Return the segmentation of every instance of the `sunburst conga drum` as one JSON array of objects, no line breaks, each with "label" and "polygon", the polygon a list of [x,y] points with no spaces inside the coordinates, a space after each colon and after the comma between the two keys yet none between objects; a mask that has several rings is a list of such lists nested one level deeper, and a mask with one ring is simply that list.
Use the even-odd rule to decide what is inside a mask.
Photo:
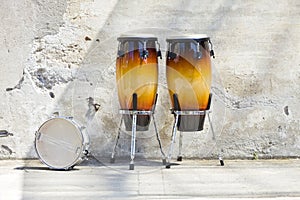
[{"label": "sunburst conga drum", "polygon": [[[158,66],[159,46],[157,38],[152,35],[124,35],[117,38],[119,43],[118,48],[118,55],[116,61],[116,77],[118,92],[118,97],[121,110],[133,110],[133,96],[137,96],[137,106],[136,110],[143,111],[150,111],[155,107],[158,81]],[[150,119],[150,115],[137,115],[137,131],[141,131],[148,130]],[[126,130],[132,130],[132,115],[122,115],[125,122]]]},{"label": "sunburst conga drum", "polygon": [[[205,35],[190,35],[186,36],[171,37],[167,38],[167,48],[166,69],[167,83],[173,109],[184,111],[196,111],[207,110],[210,103],[210,91],[212,78],[211,65],[211,54],[213,53],[210,49],[211,45],[210,38]],[[177,125],[178,130],[183,131],[198,131],[203,130],[203,127],[205,115],[181,115]]]}]

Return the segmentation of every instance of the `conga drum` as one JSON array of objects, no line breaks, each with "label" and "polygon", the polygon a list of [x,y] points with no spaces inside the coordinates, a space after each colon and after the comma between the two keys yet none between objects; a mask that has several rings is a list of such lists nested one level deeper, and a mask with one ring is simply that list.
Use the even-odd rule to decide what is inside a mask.
[{"label": "conga drum", "polygon": [[[197,111],[206,110],[209,108],[210,100],[210,91],[212,78],[211,67],[211,60],[210,58],[213,53],[210,49],[211,45],[210,38],[205,35],[187,35],[189,36],[167,37],[167,45],[166,72],[168,88],[173,110],[190,111]],[[178,131],[198,131],[203,130],[205,115],[181,115],[177,125]]]},{"label": "conga drum", "polygon": [[[155,106],[158,81],[158,61],[157,57],[160,56],[159,46],[157,38],[152,35],[124,35],[117,38],[118,42],[118,55],[116,61],[116,77],[118,92],[118,97],[121,110],[128,110],[151,111]],[[150,115],[137,115],[137,131],[143,131],[148,130],[150,119]],[[126,130],[128,131],[132,130],[132,115],[123,114]],[[136,108],[134,108],[134,97],[136,97]]]}]

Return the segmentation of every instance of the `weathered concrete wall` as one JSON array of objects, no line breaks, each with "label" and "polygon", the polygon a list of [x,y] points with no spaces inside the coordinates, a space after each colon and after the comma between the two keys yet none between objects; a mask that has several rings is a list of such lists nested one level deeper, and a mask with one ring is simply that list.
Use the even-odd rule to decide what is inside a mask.
[{"label": "weathered concrete wall", "polygon": [[[0,158],[17,158],[36,157],[34,146],[35,130],[56,111],[65,116],[73,116],[77,122],[85,126],[91,140],[91,150],[93,154],[100,157],[109,156],[120,120],[116,90],[115,75],[115,61],[117,49],[117,37],[124,32],[139,33],[152,33],[158,36],[164,54],[166,45],[165,40],[167,35],[189,33],[207,33],[213,41],[216,57],[213,61],[213,91],[212,120],[217,140],[213,140],[211,131],[207,122],[204,131],[193,133],[184,133],[183,155],[187,157],[211,157],[221,152],[225,157],[250,158],[257,155],[261,157],[287,157],[300,155],[300,101],[300,60],[299,56],[300,44],[299,27],[300,4],[297,0],[279,1],[232,1],[228,0],[218,1],[140,1],[60,0],[56,1],[42,0],[3,1],[0,7],[1,22],[0,38],[1,42],[0,63],[1,76],[0,87],[1,100],[0,107],[0,129],[12,132],[13,136],[0,138]],[[160,62],[159,95],[156,117],[164,148],[167,152],[170,142],[173,119],[169,112],[170,106],[165,77],[165,57]],[[138,133],[137,150],[141,156],[156,157],[160,155],[153,128],[149,132]],[[117,155],[128,155],[130,144],[130,133],[122,134]],[[101,105],[97,112],[94,107],[96,103]]]}]

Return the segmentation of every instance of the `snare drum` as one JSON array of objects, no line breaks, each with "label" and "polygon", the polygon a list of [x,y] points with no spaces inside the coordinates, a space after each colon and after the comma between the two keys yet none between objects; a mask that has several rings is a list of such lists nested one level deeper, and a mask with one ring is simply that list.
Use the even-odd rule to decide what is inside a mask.
[{"label": "snare drum", "polygon": [[[213,52],[210,47],[212,46],[209,37],[205,35],[190,35],[186,36],[170,37],[166,40],[168,49],[167,50],[166,69],[167,83],[173,109],[182,110],[206,110],[209,105],[210,90],[212,77],[211,70],[211,61],[210,57]],[[198,131],[203,129],[204,116],[181,116],[178,125],[179,130],[186,131]],[[176,101],[178,105],[175,105]]]},{"label": "snare drum", "polygon": [[36,133],[35,142],[35,148],[39,158],[42,162],[48,166],[53,169],[63,169],[67,170],[73,167],[78,164],[85,159],[88,153],[89,143],[89,138],[87,134],[72,118],[68,117],[56,117],[48,120],[42,124]]},{"label": "snare drum", "polygon": [[[154,107],[156,98],[158,82],[158,56],[160,56],[159,45],[157,38],[152,35],[124,35],[116,39],[119,41],[118,50],[118,55],[116,61],[116,77],[118,92],[118,96],[121,109],[126,110],[133,110],[133,95],[136,94],[137,98],[137,110],[146,111],[151,111]],[[139,115],[137,118],[137,130],[147,130],[150,120],[150,116],[144,115],[145,116]],[[124,115],[126,130],[131,130],[132,115]]]}]

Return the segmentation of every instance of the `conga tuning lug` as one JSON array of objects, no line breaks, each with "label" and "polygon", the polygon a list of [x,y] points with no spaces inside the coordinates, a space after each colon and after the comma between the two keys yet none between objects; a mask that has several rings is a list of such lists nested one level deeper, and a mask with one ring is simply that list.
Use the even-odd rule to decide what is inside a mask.
[{"label": "conga tuning lug", "polygon": [[211,50],[210,53],[210,57],[211,55],[214,59],[215,58],[214,51],[215,50]]},{"label": "conga tuning lug", "polygon": [[89,155],[89,151],[88,150],[84,150],[83,153],[85,156]]},{"label": "conga tuning lug", "polygon": [[200,59],[201,59],[202,55],[203,54],[199,51],[198,53],[197,51],[197,58]]},{"label": "conga tuning lug", "polygon": [[140,53],[140,57],[143,59],[147,59],[148,57],[148,50],[144,50]]},{"label": "conga tuning lug", "polygon": [[167,57],[169,58],[167,59],[172,59],[172,60],[176,58],[177,56],[177,54],[169,51]]},{"label": "conga tuning lug", "polygon": [[158,58],[162,59],[162,55],[161,50],[158,50],[157,53],[157,57],[160,57]]},{"label": "conga tuning lug", "polygon": [[124,51],[120,50],[118,50],[118,57],[123,57],[125,53]]}]

